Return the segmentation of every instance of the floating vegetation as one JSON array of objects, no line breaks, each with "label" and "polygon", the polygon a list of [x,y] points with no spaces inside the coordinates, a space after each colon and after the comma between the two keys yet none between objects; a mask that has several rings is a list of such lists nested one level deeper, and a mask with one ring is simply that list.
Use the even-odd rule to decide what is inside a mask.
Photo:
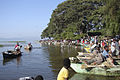
[{"label": "floating vegetation", "polygon": [[26,41],[0,41],[0,42],[5,43],[18,43],[16,42],[22,43],[26,43]]},{"label": "floating vegetation", "polygon": [[0,45],[0,47],[3,47],[3,45]]},{"label": "floating vegetation", "polygon": [[17,42],[22,43],[26,43],[26,41],[0,41],[0,47],[4,47],[15,46],[15,45]]},{"label": "floating vegetation", "polygon": [[15,46],[14,44],[4,44],[0,45],[0,47],[4,47]]}]

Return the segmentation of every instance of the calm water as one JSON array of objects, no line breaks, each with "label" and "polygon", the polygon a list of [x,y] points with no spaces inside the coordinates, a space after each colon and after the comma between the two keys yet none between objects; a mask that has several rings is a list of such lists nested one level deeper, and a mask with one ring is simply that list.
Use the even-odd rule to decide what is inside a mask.
[{"label": "calm water", "polygon": [[[27,51],[22,47],[23,56],[13,59],[8,60],[4,60],[2,54],[0,54],[0,80],[18,80],[18,78],[22,77],[31,76],[35,77],[35,76],[39,75],[39,74],[43,76],[45,80],[56,80],[57,76],[58,73],[62,66],[62,62],[64,58],[74,56],[76,56],[78,51],[80,51],[80,48],[70,47],[60,48],[59,46],[55,46],[41,45],[40,43],[32,42],[34,49],[31,50],[33,51]],[[117,78],[118,79],[111,77],[95,76],[88,75],[76,74],[71,68],[70,70],[70,74],[71,80],[103,80],[120,80]],[[2,52],[8,50],[13,50],[14,46],[5,46],[0,48],[0,52]],[[26,45],[26,43],[20,43],[22,46]],[[6,43],[9,44],[15,45],[15,43]]]}]

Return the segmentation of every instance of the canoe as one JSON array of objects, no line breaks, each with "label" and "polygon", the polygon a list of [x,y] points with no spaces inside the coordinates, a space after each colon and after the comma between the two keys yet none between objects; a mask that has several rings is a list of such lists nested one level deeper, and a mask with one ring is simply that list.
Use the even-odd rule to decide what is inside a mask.
[{"label": "canoe", "polygon": [[120,76],[120,67],[107,68],[99,67],[98,67],[94,65],[85,66],[85,64],[81,63],[71,63],[71,67],[75,72],[83,74],[89,74],[96,75],[109,76]]},{"label": "canoe", "polygon": [[78,56],[83,56],[81,55],[88,56],[92,56],[94,54],[90,53],[78,52]]},{"label": "canoe", "polygon": [[2,52],[3,56],[3,58],[14,58],[18,57],[22,55],[22,52],[20,51],[13,51],[9,50],[11,51],[6,51]]},{"label": "canoe", "polygon": [[92,59],[93,54],[92,53],[88,53],[78,52],[78,56],[77,54],[76,58],[81,61],[82,60],[88,60]]},{"label": "canoe", "polygon": [[78,60],[89,60],[93,58],[91,57],[85,57],[87,56],[84,57],[80,56],[76,56]]},{"label": "canoe", "polygon": [[90,75],[78,74],[77,73],[73,75],[69,80],[119,80],[119,76],[117,77],[112,77],[100,76]]}]

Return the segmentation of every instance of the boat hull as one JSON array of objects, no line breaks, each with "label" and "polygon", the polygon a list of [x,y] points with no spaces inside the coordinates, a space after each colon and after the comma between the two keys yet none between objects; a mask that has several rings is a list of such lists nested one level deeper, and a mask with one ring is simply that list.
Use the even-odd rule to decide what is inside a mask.
[{"label": "boat hull", "polygon": [[78,63],[71,63],[71,67],[75,72],[85,74],[90,74],[97,75],[110,76],[120,76],[120,68],[112,68],[108,69],[102,68],[98,67],[100,68],[96,67],[92,68],[94,67],[89,68],[91,67],[87,68],[82,69],[84,68],[82,68],[82,64]]},{"label": "boat hull", "polygon": [[5,52],[1,53],[3,54],[3,58],[15,58],[23,55],[22,54],[21,52],[14,54],[15,53],[7,54]]}]

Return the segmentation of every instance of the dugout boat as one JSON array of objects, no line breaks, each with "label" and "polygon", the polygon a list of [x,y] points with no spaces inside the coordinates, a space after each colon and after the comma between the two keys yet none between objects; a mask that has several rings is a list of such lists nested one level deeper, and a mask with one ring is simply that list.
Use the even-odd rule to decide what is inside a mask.
[{"label": "dugout boat", "polygon": [[15,51],[10,50],[2,52],[3,56],[3,58],[15,58],[21,56],[22,56],[22,52],[20,51]]},{"label": "dugout boat", "polygon": [[107,68],[103,66],[102,68],[102,66],[100,67],[89,65],[85,65],[81,63],[71,63],[71,67],[75,72],[83,74],[90,74],[97,75],[110,76],[120,76],[120,67]]},{"label": "dugout boat", "polygon": [[116,64],[115,66],[110,66],[108,63],[104,62],[101,64],[99,65],[95,64],[97,65],[89,65],[84,62],[84,60],[88,60],[88,57],[84,57],[85,58],[87,59],[83,59],[83,57],[82,58],[80,56],[79,59],[77,55],[76,57],[69,57],[69,58],[71,62],[71,66],[70,66],[76,73],[85,74],[95,75],[110,76],[120,76],[120,64]]}]

